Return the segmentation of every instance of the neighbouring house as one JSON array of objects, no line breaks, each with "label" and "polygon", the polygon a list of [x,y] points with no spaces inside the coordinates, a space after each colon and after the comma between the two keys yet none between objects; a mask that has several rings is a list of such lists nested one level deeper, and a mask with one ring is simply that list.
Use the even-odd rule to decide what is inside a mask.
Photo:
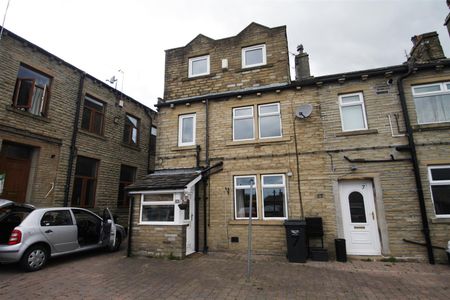
[{"label": "neighbouring house", "polygon": [[[308,217],[322,217],[325,247],[333,254],[335,238],[345,238],[348,255],[390,256],[434,262],[446,258],[443,250],[433,250],[432,245],[443,247],[450,238],[450,60],[445,58],[436,32],[413,37],[414,44],[409,62],[388,67],[315,77],[309,73],[309,57],[300,46],[295,58],[296,80],[290,80],[286,26],[271,28],[252,23],[235,36],[217,40],[200,35],[183,47],[166,50],[165,91],[157,106],[159,110],[156,158],[156,171],[128,187],[133,196],[129,253],[139,255],[182,257],[196,251],[222,251],[244,253],[247,249],[248,218],[251,212],[253,220],[253,251],[259,254],[284,255],[286,251],[284,220]],[[424,243],[425,247],[405,241]],[[253,208],[250,213],[250,197]]]},{"label": "neighbouring house", "polygon": [[3,179],[3,187],[0,191],[0,198],[29,203],[38,206],[75,206],[98,210],[105,207],[110,207],[118,217],[119,223],[127,224],[129,207],[127,194],[123,192],[125,186],[153,170],[156,138],[156,112],[99,80],[32,43],[5,29],[0,44],[0,159],[0,174]]}]

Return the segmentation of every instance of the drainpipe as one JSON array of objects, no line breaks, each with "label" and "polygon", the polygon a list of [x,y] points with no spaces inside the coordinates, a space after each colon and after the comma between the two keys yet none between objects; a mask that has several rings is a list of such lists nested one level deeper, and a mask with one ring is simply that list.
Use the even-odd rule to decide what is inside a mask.
[{"label": "drainpipe", "polygon": [[[151,160],[151,146],[152,148],[151,142],[152,138],[153,120],[150,112],[147,112],[148,118],[149,116],[150,124],[150,130],[149,134],[150,134],[148,141],[149,141],[148,144],[147,168],[147,172],[149,175],[153,171],[150,166]],[[156,156],[156,153],[155,154]]]},{"label": "drainpipe", "polygon": [[83,96],[83,92],[86,73],[82,71],[80,78],[79,87],[77,96],[76,109],[75,116],[73,124],[73,129],[71,141],[69,158],[68,163],[68,167],[67,171],[65,189],[63,206],[66,207],[68,206],[70,185],[72,176],[73,163],[75,159],[76,155],[76,142],[78,131],[78,125],[80,116],[81,106]]},{"label": "drainpipe", "polygon": [[[209,176],[203,180],[203,196],[204,200],[203,215],[203,220],[204,224],[203,225],[204,235],[203,240],[204,238],[203,245],[203,253],[207,254],[208,250],[207,239],[207,200],[209,200],[209,192],[207,197],[207,187],[209,179]],[[209,158],[209,102],[207,98],[205,101],[205,158],[206,168],[209,168],[209,163],[210,165]]]},{"label": "drainpipe", "polygon": [[409,65],[408,72],[398,78],[397,82],[397,86],[405,124],[409,147],[410,149],[416,185],[418,196],[420,210],[421,214],[422,228],[425,239],[426,246],[428,254],[428,259],[430,264],[435,264],[435,262],[432,243],[431,244],[430,231],[427,216],[423,191],[421,179],[415,144],[414,139],[413,132],[410,121],[408,111],[403,85],[403,80],[412,74],[413,70],[413,61]]},{"label": "drainpipe", "polygon": [[135,201],[134,200],[136,196],[134,195],[133,195],[130,200],[129,215],[128,233],[127,250],[127,257],[130,257],[131,255],[132,236],[133,220],[134,209],[134,205]]}]

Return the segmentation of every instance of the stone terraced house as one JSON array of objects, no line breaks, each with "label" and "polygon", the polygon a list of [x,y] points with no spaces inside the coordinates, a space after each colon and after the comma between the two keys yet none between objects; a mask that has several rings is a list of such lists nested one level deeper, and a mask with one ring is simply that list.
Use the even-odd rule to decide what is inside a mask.
[{"label": "stone terraced house", "polygon": [[0,198],[29,203],[39,207],[52,206],[74,206],[90,208],[96,211],[108,206],[118,217],[118,222],[127,226],[129,203],[128,197],[124,191],[124,187],[153,170],[156,129],[153,125],[156,117],[156,112],[135,100],[123,94],[99,80],[41,48],[5,29],[0,44]]},{"label": "stone terraced house", "polygon": [[445,259],[445,252],[432,246],[445,246],[450,237],[450,60],[445,57],[436,32],[414,37],[410,57],[406,63],[388,67],[315,77],[310,75],[308,57],[301,46],[295,58],[296,80],[290,80],[289,56],[285,26],[270,28],[252,22],[236,36],[215,40],[200,34],[184,47],[166,50],[165,92],[157,105],[159,110],[156,158],[156,170],[128,188],[132,195],[130,243],[129,254],[136,255],[184,257],[198,251],[223,251],[244,254],[247,250],[248,221],[252,197],[253,251],[258,254],[282,255],[286,254],[285,220],[320,216],[323,222],[324,246],[333,255],[335,238],[345,238],[348,255],[379,258],[391,256],[406,259],[435,261]]}]

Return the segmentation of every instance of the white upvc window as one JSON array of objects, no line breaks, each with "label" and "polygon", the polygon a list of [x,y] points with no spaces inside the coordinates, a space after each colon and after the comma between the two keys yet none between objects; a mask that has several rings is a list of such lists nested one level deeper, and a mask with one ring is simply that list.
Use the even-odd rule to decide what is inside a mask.
[{"label": "white upvc window", "polygon": [[178,146],[191,146],[195,145],[196,127],[196,114],[187,114],[185,115],[180,115],[179,118],[178,142]]},{"label": "white upvc window", "polygon": [[189,67],[188,76],[190,77],[194,77],[211,74],[210,73],[210,58],[209,54],[204,56],[197,57],[191,58],[189,60]]},{"label": "white upvc window", "polygon": [[286,219],[287,215],[287,204],[286,185],[285,178],[284,174],[271,174],[269,175],[262,175],[262,193],[263,215],[263,219]]},{"label": "white upvc window", "polygon": [[250,210],[249,206],[250,202],[250,196],[252,193],[252,219],[258,219],[258,211],[257,190],[256,175],[249,175],[247,176],[234,176],[234,189],[235,219],[248,219]]},{"label": "white upvc window", "polygon": [[250,47],[242,48],[242,68],[247,68],[259,66],[267,64],[266,59],[266,47],[265,43],[260,45],[256,45]]},{"label": "white upvc window", "polygon": [[438,166],[428,166],[428,174],[430,186],[431,195],[434,206],[436,217],[441,217],[450,218],[450,165],[442,165]]},{"label": "white upvc window", "polygon": [[412,88],[417,117],[418,124],[426,124],[446,122],[450,122],[450,82],[440,82],[442,83],[437,83],[414,86]]},{"label": "white upvc window", "polygon": [[140,220],[140,224],[178,224],[179,222],[178,209],[175,203],[175,193],[160,193],[156,194],[150,193],[152,194],[142,194],[141,197]]},{"label": "white upvc window", "polygon": [[255,139],[254,138],[254,119],[253,106],[249,106],[247,107],[233,108],[233,141],[251,140]]},{"label": "white upvc window", "polygon": [[360,91],[359,93],[355,93],[342,95],[339,96],[339,105],[341,118],[342,130],[345,131],[349,131],[364,130],[368,129],[365,107],[364,102],[363,95]]},{"label": "white upvc window", "polygon": [[268,138],[282,137],[281,119],[280,108],[280,103],[272,103],[274,104],[258,105],[259,123],[259,136],[261,139]]}]

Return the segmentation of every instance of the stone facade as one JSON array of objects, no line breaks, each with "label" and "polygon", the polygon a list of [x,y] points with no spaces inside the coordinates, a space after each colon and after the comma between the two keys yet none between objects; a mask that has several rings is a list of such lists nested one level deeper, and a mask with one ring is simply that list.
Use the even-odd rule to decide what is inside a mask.
[{"label": "stone facade", "polygon": [[[184,47],[166,50],[165,75],[164,100],[168,100],[243,89],[248,88],[253,88],[270,84],[289,82],[288,51],[285,25],[271,29],[253,22],[236,36],[217,40],[212,39],[200,34]],[[267,54],[267,64],[262,67],[252,68],[242,68],[241,52],[243,48],[264,43]],[[190,58],[209,55],[210,59],[210,72],[206,75],[192,78],[188,77],[188,63]],[[227,68],[222,67],[222,63],[223,59],[227,60]]]},{"label": "stone facade", "polygon": [[[110,207],[118,217],[119,223],[127,225],[128,207],[117,207],[118,194],[121,165],[136,167],[136,178],[141,177],[153,168],[153,162],[149,160],[150,143],[149,145],[152,122],[156,122],[156,112],[133,99],[120,93],[104,83],[9,31],[5,30],[0,45],[0,88],[2,92],[0,96],[0,143],[6,145],[11,143],[28,147],[32,150],[31,164],[25,201],[39,207],[46,206],[63,206],[65,201],[70,205],[71,201],[75,169],[78,155],[98,160],[95,197],[94,211],[99,211],[105,207]],[[46,114],[34,114],[24,109],[19,109],[13,104],[16,88],[16,80],[21,66],[34,70],[51,78]],[[101,102],[104,106],[103,128],[100,135],[81,128],[85,95]],[[125,124],[126,114],[130,114],[139,119],[138,146],[130,146],[122,142]],[[77,131],[72,171],[68,173],[74,127],[78,104],[80,104],[80,115],[75,126]],[[66,199],[66,184],[70,184]],[[70,173],[70,182],[66,181]]]},{"label": "stone facade", "polygon": [[[255,175],[256,182],[258,218],[253,221],[253,248],[256,253],[282,255],[286,252],[285,232],[282,219],[264,220],[261,185],[262,175],[283,174],[286,181],[287,207],[286,218],[293,219],[314,216],[323,217],[325,248],[334,253],[334,239],[345,237],[339,187],[341,183],[363,179],[372,185],[375,209],[372,215],[378,224],[377,235],[380,240],[382,256],[421,260],[427,259],[425,247],[407,243],[403,239],[422,242],[423,237],[416,183],[409,153],[400,150],[408,145],[397,83],[400,77],[408,71],[408,65],[402,65],[335,75],[304,79],[291,83],[284,77],[265,77],[264,85],[253,90],[241,85],[243,78],[215,74],[202,78],[188,78],[187,69],[188,57],[213,53],[221,58],[242,55],[239,47],[229,47],[223,56],[212,40],[201,35],[185,47],[167,51],[166,70],[165,99],[159,102],[159,129],[156,168],[162,169],[195,167],[198,158],[202,167],[223,161],[223,170],[208,179],[206,193],[201,195],[198,233],[200,237],[198,247],[215,251],[243,252],[247,250],[247,220],[236,218],[234,176]],[[449,164],[449,148],[448,122],[435,125],[417,125],[417,120],[414,125],[428,219],[431,224],[432,243],[443,247],[449,238],[449,219],[436,218],[429,190],[426,166],[432,164]],[[448,59],[440,59],[430,66],[423,64],[403,82],[411,120],[416,120],[411,85],[431,82],[448,81],[450,72]],[[367,125],[363,130],[343,131],[339,96],[358,93],[363,100]],[[260,105],[278,103],[280,107],[282,137],[258,139],[259,118],[258,111]],[[253,107],[254,140],[233,141],[233,108]],[[179,116],[188,114],[196,114],[196,129],[195,146],[178,146]],[[274,40],[285,47],[285,32],[277,29],[278,36],[261,34],[261,26],[251,25],[244,30],[246,36],[261,36],[261,42],[270,45]],[[310,117],[301,119],[295,117],[295,108],[308,103],[314,108]],[[281,64],[287,64],[283,50],[271,52],[268,45],[266,54]],[[259,73],[271,69],[289,70],[288,66],[273,66],[269,63],[259,69]],[[207,228],[207,245],[202,245],[203,227]],[[444,252],[436,250],[435,255],[440,260],[444,260]],[[277,87],[267,88],[272,84],[281,84]],[[259,76],[258,71],[248,75]],[[211,69],[218,65],[211,62]],[[242,39],[240,45],[248,45]],[[223,87],[215,90],[213,86]]]}]

